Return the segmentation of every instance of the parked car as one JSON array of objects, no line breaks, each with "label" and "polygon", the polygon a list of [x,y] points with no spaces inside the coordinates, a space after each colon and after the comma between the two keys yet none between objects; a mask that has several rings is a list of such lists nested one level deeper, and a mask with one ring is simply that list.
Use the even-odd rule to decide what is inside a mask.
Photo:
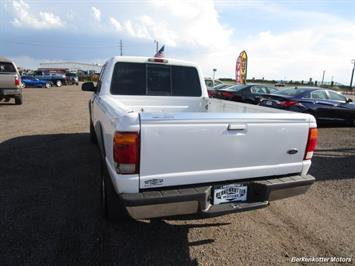
[{"label": "parked car", "polygon": [[273,86],[278,87],[285,87],[285,82],[281,80],[282,81],[280,81],[274,84],[276,85]]},{"label": "parked car", "polygon": [[11,97],[15,99],[15,104],[20,105],[22,104],[23,100],[22,95],[21,78],[18,70],[15,64],[15,63],[8,59],[3,57],[0,57],[0,101],[4,99],[6,100],[4,101],[10,101]]},{"label": "parked car", "polygon": [[307,175],[316,143],[317,133],[315,118],[308,114],[288,113],[274,109],[211,98],[208,98],[206,87],[201,85],[203,76],[199,66],[194,63],[171,59],[117,56],[110,59],[103,66],[97,85],[92,82],[82,84],[82,90],[94,92],[89,102],[90,126],[91,141],[98,143],[102,167],[100,179],[102,206],[105,217],[111,220],[124,219],[127,210],[132,218],[140,219],[197,213],[213,215],[265,207],[273,200],[303,194],[315,180],[313,176]]},{"label": "parked car", "polygon": [[66,85],[66,78],[65,74],[49,73],[48,73],[41,71],[35,71],[35,73],[34,77],[39,79],[44,80],[51,83],[51,85],[56,85],[54,86],[61,87],[62,85]]},{"label": "parked car", "polygon": [[215,92],[215,97],[218,98],[228,100],[252,104],[258,104],[261,99],[266,95],[267,95],[275,92],[279,90],[273,87],[269,87],[264,85],[248,84],[250,85],[235,85],[220,89]]},{"label": "parked car", "polygon": [[225,84],[220,84],[218,85],[217,85],[213,87],[207,87],[208,95],[210,97],[214,97],[217,90],[219,90],[227,87],[231,85]]},{"label": "parked car", "polygon": [[344,122],[353,125],[355,117],[355,105],[350,98],[348,98],[341,94],[333,90],[317,87],[297,87],[293,88],[287,88],[271,95],[261,101],[259,105],[299,112],[308,113],[314,115],[318,121],[339,122]]},{"label": "parked car", "polygon": [[65,74],[66,78],[66,84],[71,85],[79,85],[79,79],[77,74],[75,73],[67,73]]},{"label": "parked car", "polygon": [[21,80],[24,87],[36,87],[49,88],[51,87],[51,83],[49,81],[41,80],[32,76],[21,76]]}]

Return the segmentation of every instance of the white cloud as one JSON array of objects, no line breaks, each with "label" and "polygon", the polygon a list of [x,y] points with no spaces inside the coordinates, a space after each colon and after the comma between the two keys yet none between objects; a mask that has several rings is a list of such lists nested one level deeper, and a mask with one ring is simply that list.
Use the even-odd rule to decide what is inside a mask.
[{"label": "white cloud", "polygon": [[281,21],[287,21],[291,19],[297,21],[297,25],[282,32],[278,31],[279,27],[273,27],[274,30],[264,31],[240,38],[232,45],[227,45],[222,49],[217,49],[202,56],[197,55],[193,58],[200,61],[206,74],[211,75],[213,67],[218,69],[217,75],[221,77],[235,77],[235,63],[239,52],[245,49],[248,54],[248,79],[253,77],[279,80],[283,79],[290,80],[307,80],[311,79],[321,81],[323,69],[325,72],[325,80],[330,81],[334,76],[334,80],[345,84],[349,84],[351,68],[350,60],[355,57],[355,22],[338,17],[333,14],[285,8],[271,2],[265,3],[266,8],[258,2],[217,2],[220,4],[227,5],[227,9],[234,8],[236,13],[241,12],[240,7],[252,13],[252,9],[262,10],[265,16],[274,15]]},{"label": "white cloud", "polygon": [[115,18],[111,17],[110,18],[110,22],[113,26],[116,31],[120,32],[124,29],[123,28],[120,22],[118,22]]},{"label": "white cloud", "polygon": [[91,8],[92,12],[92,16],[99,22],[101,21],[101,11],[97,8],[93,6]]},{"label": "white cloud", "polygon": [[[85,4],[72,6],[74,14],[81,14],[84,5],[95,19],[88,23],[86,17],[70,15],[65,16],[67,12],[65,5],[59,5],[56,1],[56,12],[64,15],[66,22],[51,12],[35,12],[36,8],[48,9],[48,5],[29,5],[23,0],[16,0],[7,4],[11,19],[14,26],[42,29],[68,26],[68,33],[85,30],[89,30],[92,36],[111,36],[114,31],[124,40],[129,54],[144,54],[139,46],[149,42],[154,50],[153,40],[158,40],[161,45],[165,44],[167,56],[195,61],[202,65],[206,76],[212,75],[212,68],[218,68],[217,75],[221,77],[234,77],[235,61],[240,51],[246,50],[249,56],[248,77],[275,79],[290,79],[307,80],[311,77],[317,80],[321,79],[322,71],[326,71],[326,81],[334,75],[334,80],[349,84],[351,68],[350,60],[355,57],[355,23],[353,18],[337,17],[330,9],[327,13],[303,8],[298,9],[276,1],[217,1],[207,0],[185,1],[164,1],[156,0],[130,3],[120,1],[108,5],[96,3],[96,7]],[[255,14],[259,12],[265,15],[265,19],[241,21],[240,13]],[[107,21],[101,14],[109,14]],[[254,24],[267,21],[268,25]],[[243,32],[249,35],[242,36]]]},{"label": "white cloud", "polygon": [[[115,19],[121,27],[117,28],[110,18],[111,23],[119,32],[123,32],[132,37],[151,40],[155,39],[164,44],[174,47],[181,45],[191,45],[195,47],[203,46],[204,47],[218,47],[227,43],[232,32],[232,30],[220,24],[218,20],[218,13],[215,8],[212,0],[200,0],[196,1],[152,1],[141,7],[137,15],[130,19],[123,22]],[[215,41],[218,38],[218,42]]]},{"label": "white cloud", "polygon": [[194,57],[195,60],[199,60],[207,74],[211,75],[212,69],[217,67],[218,71],[217,74],[221,77],[235,77],[235,63],[239,52],[245,49],[248,54],[248,79],[253,77],[280,80],[307,80],[311,79],[321,81],[323,69],[326,71],[325,80],[330,81],[333,75],[335,81],[339,81],[345,84],[349,84],[351,67],[350,61],[355,55],[355,23],[337,23],[332,21],[328,24],[324,25],[315,25],[312,27],[297,29],[281,33],[275,33],[270,31],[264,32],[260,32],[259,34],[239,41],[237,45],[228,45],[222,50],[217,50],[211,53]]},{"label": "white cloud", "polygon": [[52,13],[46,12],[41,12],[37,15],[31,13],[31,10],[29,4],[22,0],[12,1],[13,15],[16,17],[12,20],[12,24],[17,27],[31,28],[38,29],[45,29],[60,28],[64,26],[64,21],[58,16]]}]

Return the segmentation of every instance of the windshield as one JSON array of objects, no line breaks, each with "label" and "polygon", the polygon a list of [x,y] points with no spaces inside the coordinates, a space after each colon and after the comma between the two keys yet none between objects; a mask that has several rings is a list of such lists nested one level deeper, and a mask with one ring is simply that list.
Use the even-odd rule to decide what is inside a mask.
[{"label": "windshield", "polygon": [[273,93],[276,95],[277,95],[294,96],[299,95],[307,91],[308,91],[308,89],[302,88],[286,88],[288,89],[281,90],[277,92]]},{"label": "windshield", "polygon": [[111,93],[115,95],[142,95],[165,96],[201,96],[201,89],[200,82],[197,70],[193,67],[177,66],[158,64],[135,63],[117,62],[114,68],[111,86]]}]

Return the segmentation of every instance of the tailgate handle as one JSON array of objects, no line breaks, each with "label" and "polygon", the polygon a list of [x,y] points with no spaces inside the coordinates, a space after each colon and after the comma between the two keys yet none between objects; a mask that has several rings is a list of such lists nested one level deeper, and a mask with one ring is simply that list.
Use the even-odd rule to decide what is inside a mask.
[{"label": "tailgate handle", "polygon": [[245,124],[229,124],[227,129],[230,130],[245,130],[247,129],[247,125]]}]

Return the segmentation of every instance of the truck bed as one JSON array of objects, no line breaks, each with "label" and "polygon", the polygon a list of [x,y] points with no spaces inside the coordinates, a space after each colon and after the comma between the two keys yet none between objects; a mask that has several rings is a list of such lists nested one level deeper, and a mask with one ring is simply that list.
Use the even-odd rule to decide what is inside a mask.
[{"label": "truck bed", "polygon": [[212,98],[203,98],[202,100],[189,97],[165,97],[143,96],[134,97],[130,96],[112,96],[106,98],[108,102],[115,107],[129,112],[150,113],[177,113],[181,112],[216,113],[290,113],[290,112],[277,109],[242,103]]},{"label": "truck bed", "polygon": [[247,104],[216,99],[198,99],[182,97],[130,97],[120,96],[116,98],[111,96],[108,100],[113,110],[123,110],[131,115],[136,113],[139,117],[141,142],[140,185],[141,189],[159,186],[175,186],[202,183],[244,179],[280,175],[297,174],[308,171],[310,163],[303,160],[310,124],[314,123],[312,116],[306,114],[290,112]]}]

